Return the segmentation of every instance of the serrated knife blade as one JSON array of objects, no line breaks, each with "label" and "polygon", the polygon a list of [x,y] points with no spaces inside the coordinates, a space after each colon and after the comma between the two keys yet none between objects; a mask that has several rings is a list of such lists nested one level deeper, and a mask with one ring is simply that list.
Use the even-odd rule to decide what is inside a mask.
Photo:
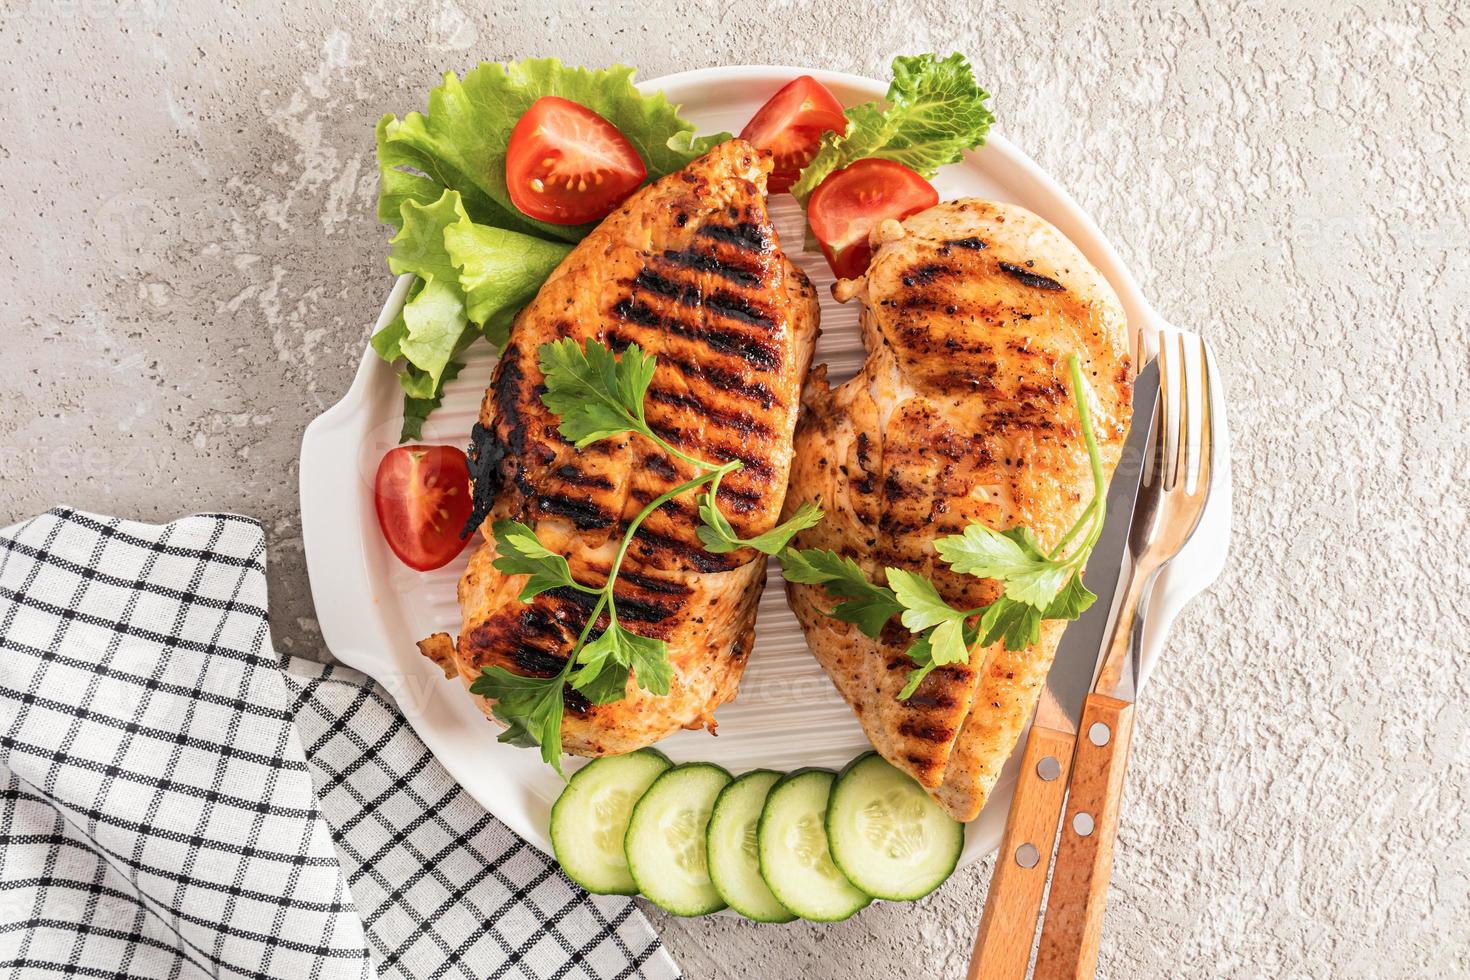
[{"label": "serrated knife blade", "polygon": [[1157,360],[1151,360],[1135,379],[1132,417],[1129,433],[1109,487],[1103,528],[1085,567],[1084,584],[1099,597],[1063,634],[1037,707],[1036,724],[1074,735],[1086,695],[1092,690],[1095,673],[1102,656],[1115,601],[1118,584],[1127,554],[1129,530],[1147,454],[1152,444],[1154,422],[1159,394],[1159,376]]}]

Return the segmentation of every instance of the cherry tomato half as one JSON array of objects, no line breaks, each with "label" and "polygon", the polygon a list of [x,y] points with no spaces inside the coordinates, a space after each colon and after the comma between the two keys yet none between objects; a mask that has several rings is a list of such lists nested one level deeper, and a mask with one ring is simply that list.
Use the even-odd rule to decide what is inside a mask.
[{"label": "cherry tomato half", "polygon": [[468,542],[459,535],[472,510],[471,490],[465,453],[455,447],[412,445],[398,447],[386,453],[380,463],[375,478],[375,507],[382,532],[393,553],[409,567],[423,572],[441,567],[456,557]]},{"label": "cherry tomato half", "polygon": [[841,278],[855,278],[865,271],[871,259],[869,232],[885,219],[902,219],[938,204],[938,193],[920,174],[897,162],[874,158],[865,158],[832,173],[823,180],[808,200],[808,221],[834,273]]},{"label": "cherry tomato half", "polygon": [[513,128],[508,144],[505,176],[510,198],[517,208],[530,217],[556,224],[573,225],[604,218],[636,190],[647,176],[645,165],[628,139],[609,121],[582,105],[560,97],[546,96],[537,99]]},{"label": "cherry tomato half", "polygon": [[846,133],[847,121],[841,105],[828,89],[808,74],[787,84],[768,100],[742,130],[740,136],[759,149],[770,150],[774,157],[774,168],[767,181],[768,192],[774,194],[789,190],[795,183],[801,171],[816,155],[823,132]]}]

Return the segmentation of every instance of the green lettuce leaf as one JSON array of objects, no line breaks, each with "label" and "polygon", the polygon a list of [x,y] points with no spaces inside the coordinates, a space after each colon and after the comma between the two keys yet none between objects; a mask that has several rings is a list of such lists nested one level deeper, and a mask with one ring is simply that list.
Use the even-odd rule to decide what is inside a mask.
[{"label": "green lettuce leaf", "polygon": [[404,327],[396,343],[398,353],[427,377],[428,387],[408,392],[413,397],[431,398],[440,392],[444,369],[472,337],[466,307],[466,294],[459,281],[459,274],[445,247],[444,229],[460,220],[463,214],[460,198],[455,191],[445,191],[437,201],[428,205],[406,199],[401,206],[402,229],[390,241],[389,266],[395,274],[413,273],[423,284],[405,304],[401,315]]},{"label": "green lettuce leaf", "polygon": [[530,299],[573,246],[471,222],[459,192],[445,189],[429,204],[409,195],[400,202],[399,231],[390,241],[389,267],[397,274],[413,273],[417,278],[399,315],[370,340],[377,355],[390,362],[403,358],[407,362],[399,377],[405,393],[403,440],[419,437],[426,416],[442,403],[443,383],[453,377],[450,365],[464,366],[454,359],[481,333],[498,346],[504,346],[512,316]]},{"label": "green lettuce leaf", "polygon": [[470,321],[481,326],[487,338],[498,347],[503,347],[507,339],[510,322],[515,313],[535,296],[540,287],[572,248],[570,244],[545,240],[503,229],[474,223],[461,209],[459,220],[443,229],[443,244],[451,261],[459,270],[459,283],[465,294],[467,315]]},{"label": "green lettuce leaf", "polygon": [[426,386],[426,375],[409,363],[399,375],[400,386],[405,390],[403,417],[399,443],[421,438],[423,425],[431,413],[442,405],[443,385],[457,376],[466,364],[459,361],[451,361],[446,367],[437,386],[432,387],[428,394],[415,396],[414,392],[422,392]]},{"label": "green lettuce leaf", "polygon": [[957,52],[942,60],[933,54],[895,57],[892,67],[894,77],[886,95],[886,107],[872,101],[844,111],[849,123],[846,135],[825,134],[819,151],[791,191],[803,205],[822,180],[834,171],[867,156],[895,160],[931,179],[941,166],[959,161],[964,151],[982,145],[994,118],[985,104],[990,95],[975,82],[969,62]]},{"label": "green lettuce leaf", "polygon": [[678,170],[729,135],[695,138],[693,128],[661,94],[643,95],[632,84],[634,69],[623,65],[597,70],[565,67],[557,59],[532,59],[511,63],[483,63],[460,78],[449,72],[429,96],[427,113],[410,112],[400,120],[387,115],[378,125],[378,151],[382,188],[379,206],[380,219],[393,224],[394,204],[409,200],[424,204],[431,184],[460,191],[471,219],[477,223],[571,243],[582,239],[593,225],[563,226],[538,221],[520,213],[510,201],[504,178],[506,151],[511,131],[527,109],[541,96],[554,95],[579,103],[606,118],[626,136],[645,163],[650,179]]}]

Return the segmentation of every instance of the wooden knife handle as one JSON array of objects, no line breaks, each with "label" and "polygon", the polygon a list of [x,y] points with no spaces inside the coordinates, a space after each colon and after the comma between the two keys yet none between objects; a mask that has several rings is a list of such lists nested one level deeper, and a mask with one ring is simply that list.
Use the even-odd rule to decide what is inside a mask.
[{"label": "wooden knife handle", "polygon": [[1036,980],[1092,978],[1095,973],[1133,726],[1134,704],[1094,693],[1087,697],[1079,726],[1066,818],[1063,823],[1035,971]]},{"label": "wooden knife handle", "polygon": [[1021,980],[1026,976],[1058,825],[1063,806],[1074,747],[1074,737],[1068,733],[1033,725],[1029,736],[967,975],[968,980]]}]

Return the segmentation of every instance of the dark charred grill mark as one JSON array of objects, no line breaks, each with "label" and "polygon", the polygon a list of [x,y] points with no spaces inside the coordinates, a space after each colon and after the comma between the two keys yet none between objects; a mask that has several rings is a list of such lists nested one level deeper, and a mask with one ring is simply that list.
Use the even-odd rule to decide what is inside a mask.
[{"label": "dark charred grill mark", "polygon": [[1059,384],[1046,384],[1027,381],[1018,385],[1016,392],[1018,398],[1029,398],[1051,403],[1056,403],[1070,397],[1070,393]]},{"label": "dark charred grill mark", "polygon": [[945,744],[952,740],[955,734],[953,729],[947,726],[930,723],[918,723],[906,721],[899,725],[899,733],[903,736],[937,744]]},{"label": "dark charred grill mark", "polygon": [[667,455],[661,453],[644,457],[642,461],[645,468],[662,478],[669,481],[675,480],[677,476],[677,471]]},{"label": "dark charred grill mark", "polygon": [[890,306],[905,312],[916,311],[935,311],[944,305],[940,298],[928,292],[918,292],[905,295],[901,301],[890,302]]},{"label": "dark charred grill mark", "polygon": [[770,331],[775,327],[774,319],[769,312],[746,297],[729,291],[719,290],[705,297],[704,302],[705,308],[723,317]]},{"label": "dark charred grill mark", "polygon": [[961,271],[954,267],[940,263],[926,263],[910,269],[901,279],[906,288],[930,284],[937,279],[957,274]]},{"label": "dark charred grill mark", "polygon": [[768,426],[743,412],[732,412],[710,406],[692,393],[673,392],[660,388],[650,388],[646,396],[656,403],[689,410],[699,415],[707,421],[741,435],[755,435],[768,438],[772,433]]},{"label": "dark charred grill mark", "polygon": [[746,514],[758,509],[763,500],[763,495],[755,492],[739,490],[722,482],[717,494],[717,498],[728,510],[737,514]]},{"label": "dark charred grill mark", "polygon": [[763,225],[751,222],[738,221],[727,225],[713,223],[702,226],[698,232],[700,236],[711,240],[730,244],[749,252],[764,253],[771,251],[774,247],[767,228]]},{"label": "dark charred grill mark", "polygon": [[998,263],[1001,269],[1022,283],[1028,286],[1049,291],[1064,291],[1063,285],[1055,280],[1030,271],[1025,267],[1002,261]]},{"label": "dark charred grill mark", "polygon": [[856,442],[856,459],[860,467],[866,470],[871,469],[870,462],[870,438],[866,432],[860,432],[857,437]]},{"label": "dark charred grill mark", "polygon": [[563,689],[563,702],[567,711],[577,716],[585,716],[593,706],[589,699],[568,684]]},{"label": "dark charred grill mark", "polygon": [[918,523],[902,520],[891,511],[885,511],[879,521],[878,530],[883,533],[896,536],[918,530]]},{"label": "dark charred grill mark", "polygon": [[517,672],[525,675],[539,677],[551,677],[558,673],[566,663],[566,657],[550,651],[524,645],[517,645],[511,653],[510,658]]},{"label": "dark charred grill mark", "polygon": [[648,268],[640,270],[631,283],[632,288],[643,290],[672,299],[689,306],[699,306],[701,301],[701,293],[697,286],[674,281]]},{"label": "dark charred grill mark", "polygon": [[[657,509],[676,523],[694,524],[697,520],[696,505],[679,498],[672,498],[663,502]],[[641,507],[647,506],[666,488],[633,486],[629,491],[629,497]]]},{"label": "dark charred grill mark", "polygon": [[527,420],[521,410],[524,376],[519,364],[518,350],[514,344],[509,344],[502,355],[492,384],[494,389],[493,403],[495,414],[492,427],[487,427],[478,421],[473,425],[467,457],[467,464],[472,483],[472,511],[459,535],[462,540],[474,532],[489,514],[505,482],[507,468],[513,468],[517,485],[525,494],[532,489],[525,484],[519,460],[525,457],[528,445]]},{"label": "dark charred grill mark", "polygon": [[569,518],[579,530],[590,530],[603,529],[612,525],[616,519],[606,513],[595,503],[584,498],[580,499],[560,494],[541,493],[537,500],[537,507],[541,514]]},{"label": "dark charred grill mark", "polygon": [[997,390],[992,377],[988,374],[983,375],[965,371],[947,371],[926,378],[927,383],[940,393],[947,394],[987,392],[993,392]]},{"label": "dark charred grill mark", "polygon": [[716,315],[769,330],[774,329],[774,320],[769,312],[742,295],[725,290],[717,290],[706,295],[696,284],[676,282],[645,267],[632,281],[631,286],[672,300],[690,308],[703,307]]},{"label": "dark charred grill mark", "polygon": [[883,495],[890,503],[920,496],[920,492],[918,488],[903,481],[893,474],[888,474],[885,478],[883,485]]},{"label": "dark charred grill mark", "polygon": [[473,534],[490,512],[502,483],[500,465],[509,453],[507,447],[495,438],[494,431],[477,421],[472,428],[471,439],[467,455],[467,462],[472,488],[472,511],[460,533],[460,538],[464,539]]},{"label": "dark charred grill mark", "polygon": [[553,471],[553,475],[564,482],[579,487],[606,490],[613,490],[612,482],[600,474],[582,472],[576,465],[569,463],[559,467]]},{"label": "dark charred grill mark", "polygon": [[692,546],[678,539],[654,532],[645,523],[635,532],[634,539],[640,546],[645,561],[662,553],[700,572],[711,572],[726,571],[738,566],[726,555],[719,555],[708,552],[700,545]]},{"label": "dark charred grill mark", "polygon": [[565,641],[562,632],[554,619],[543,606],[536,604],[528,604],[520,607],[516,633],[523,638],[541,641],[543,645],[554,647]]},{"label": "dark charred grill mark", "polygon": [[654,625],[662,622],[677,614],[680,607],[679,603],[667,604],[656,601],[642,599],[614,591],[619,621],[633,621]]},{"label": "dark charred grill mark", "polygon": [[737,395],[758,403],[761,407],[769,409],[774,406],[776,399],[769,387],[759,383],[746,382],[737,375],[714,366],[702,365],[671,356],[666,351],[658,354],[659,364],[672,366],[688,379],[697,383],[705,383],[727,393]]},{"label": "dark charred grill mark", "polygon": [[[943,683],[934,682],[933,678],[937,677],[961,682],[968,676],[968,672],[957,673],[947,666],[936,668],[930,679],[921,684],[919,688],[904,704],[911,710],[934,709],[947,710],[956,707],[956,700]],[[901,662],[905,668],[912,667],[911,662],[905,657]]]},{"label": "dark charred grill mark", "polygon": [[[739,459],[743,466],[743,473],[747,475],[753,475],[767,481],[772,478],[774,474],[772,467],[767,460],[754,457],[748,454],[741,454],[728,447],[716,444],[705,447],[704,451],[717,462],[724,463],[732,460]],[[660,436],[671,441],[663,432],[659,432]]]},{"label": "dark charred grill mark", "polygon": [[946,244],[955,247],[975,251],[985,250],[989,246],[986,242],[974,236],[964,238],[947,240]]},{"label": "dark charred grill mark", "polygon": [[612,313],[625,321],[652,328],[660,328],[664,326],[665,318],[651,307],[629,298],[619,300],[613,307]]},{"label": "dark charred grill mark", "polygon": [[[560,587],[546,591],[545,595],[556,601],[562,608],[569,607],[578,611],[580,615],[567,618],[565,622],[569,629],[580,631],[586,624],[586,620],[598,601],[597,595],[568,587]],[[598,618],[606,619],[605,613]]]},{"label": "dark charred grill mark", "polygon": [[665,250],[662,258],[673,265],[720,277],[739,285],[751,288],[761,287],[763,280],[762,270],[758,267],[754,268],[723,260],[711,251],[707,252],[692,248],[684,251]]},{"label": "dark charred grill mark", "polygon": [[675,334],[703,343],[713,351],[741,358],[754,367],[766,371],[775,371],[780,365],[780,356],[771,346],[735,331],[723,330],[686,323],[674,317],[663,315],[651,307],[630,298],[624,298],[615,304],[612,312],[625,321],[656,329],[666,329]]},{"label": "dark charred grill mark", "polygon": [[620,571],[619,581],[624,581],[645,591],[662,595],[685,597],[689,595],[691,590],[680,583],[668,581],[634,571],[624,569]]}]

